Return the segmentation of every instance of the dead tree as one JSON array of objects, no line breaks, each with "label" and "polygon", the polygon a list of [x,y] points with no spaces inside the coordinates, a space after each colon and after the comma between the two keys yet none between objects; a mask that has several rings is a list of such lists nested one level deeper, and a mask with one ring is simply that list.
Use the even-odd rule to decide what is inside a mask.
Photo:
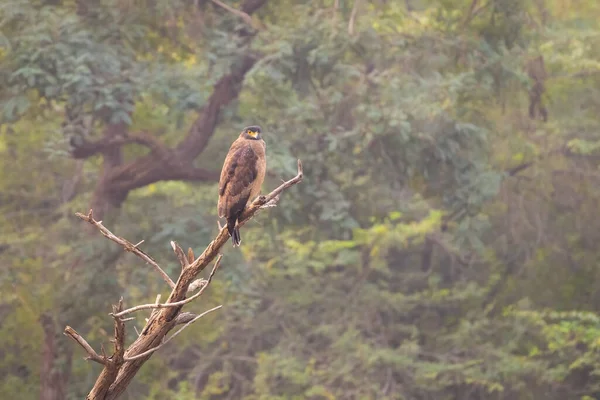
[{"label": "dead tree", "polygon": [[[102,235],[120,245],[127,251],[133,253],[152,266],[173,290],[164,304],[160,302],[160,295],[156,298],[155,302],[126,309],[121,298],[111,314],[114,320],[114,352],[109,356],[105,354],[104,349],[99,353],[94,350],[85,339],[68,325],[63,332],[80,345],[87,353],[86,359],[102,364],[104,368],[86,398],[88,400],[110,400],[118,398],[125,390],[143,364],[158,350],[188,326],[208,313],[222,307],[218,306],[198,315],[182,311],[184,305],[200,297],[209,285],[220,264],[221,258],[220,250],[230,237],[226,227],[221,228],[219,233],[197,259],[190,248],[186,254],[176,242],[170,242],[182,268],[179,278],[174,282],[151,257],[139,248],[141,242],[135,245],[128,241],[115,235],[94,218],[91,210],[87,215],[77,213],[78,217],[94,226]],[[238,222],[240,226],[245,225],[260,209],[276,206],[280,195],[284,190],[302,181],[303,175],[301,163],[298,159],[298,171],[296,176],[283,184],[266,196],[260,196],[247,207]],[[128,315],[142,310],[152,310],[144,328],[139,333],[137,339],[127,347],[125,343],[125,323],[133,318],[123,318]],[[214,259],[215,263],[207,280],[196,278]],[[167,339],[166,336],[176,325],[184,325]],[[189,297],[186,295],[197,291]]]}]

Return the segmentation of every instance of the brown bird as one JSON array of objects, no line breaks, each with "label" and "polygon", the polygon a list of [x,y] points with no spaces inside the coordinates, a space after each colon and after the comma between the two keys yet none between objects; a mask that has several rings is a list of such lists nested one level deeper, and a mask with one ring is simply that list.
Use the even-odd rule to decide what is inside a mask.
[{"label": "brown bird", "polygon": [[232,239],[233,247],[240,246],[241,238],[237,222],[247,204],[256,198],[260,192],[266,170],[266,145],[261,136],[261,128],[257,126],[249,126],[243,129],[239,137],[233,142],[225,159],[221,173],[219,185],[218,217],[227,219],[227,228]]}]

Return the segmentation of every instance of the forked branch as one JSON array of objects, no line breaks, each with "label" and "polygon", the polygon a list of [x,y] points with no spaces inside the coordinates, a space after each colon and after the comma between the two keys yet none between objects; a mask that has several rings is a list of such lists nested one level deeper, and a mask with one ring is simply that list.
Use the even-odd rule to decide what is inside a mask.
[{"label": "forked branch", "polygon": [[99,355],[89,344],[85,339],[70,326],[66,326],[64,330],[64,334],[76,342],[85,350],[88,355],[85,359],[87,360],[91,360],[104,365],[107,363],[106,358]]},{"label": "forked branch", "polygon": [[220,253],[211,272],[208,279],[197,293],[190,297],[184,300],[172,303],[161,304],[157,302],[152,304],[139,305],[112,315],[115,317],[121,317],[128,314],[138,311],[146,309],[157,309],[169,307],[176,307],[181,306],[190,302],[201,296],[204,291],[210,283],[220,264],[222,257]]}]

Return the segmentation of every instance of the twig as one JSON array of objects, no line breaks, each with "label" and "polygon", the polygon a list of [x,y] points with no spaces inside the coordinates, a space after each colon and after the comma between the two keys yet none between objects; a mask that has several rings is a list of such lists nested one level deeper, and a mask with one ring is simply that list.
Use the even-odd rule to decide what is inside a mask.
[{"label": "twig", "polygon": [[183,250],[175,241],[171,241],[171,246],[177,257],[179,261],[182,268],[186,268],[189,264],[188,259],[185,254]]},{"label": "twig", "polygon": [[290,187],[299,183],[303,180],[303,169],[302,165],[301,160],[297,160],[297,175],[293,178],[283,183],[278,187],[266,196],[261,196],[256,200],[247,208],[245,210],[239,220],[238,225],[241,226],[247,222],[262,206],[269,204],[273,201],[277,201],[276,198],[279,199],[281,193]]},{"label": "twig", "polygon": [[226,10],[239,17],[245,21],[248,24],[254,28],[254,24],[252,19],[250,15],[242,11],[236,9],[224,3],[219,0],[211,0],[213,3]]},{"label": "twig", "polygon": [[282,192],[290,187],[299,183],[303,180],[303,168],[301,160],[297,159],[297,175],[293,178],[283,183],[265,197],[265,201],[263,204],[269,203],[270,202],[279,196]]},{"label": "twig", "polygon": [[94,361],[103,365],[106,365],[107,362],[106,359],[101,356],[91,347],[87,341],[70,326],[66,326],[64,330],[64,334],[76,342],[85,350],[88,355],[85,359]]},{"label": "twig", "polygon": [[[115,322],[114,331],[115,342],[114,347],[114,353],[111,359],[114,364],[118,367],[123,362],[123,358],[125,350],[125,325],[124,321],[120,318],[115,316],[114,319]],[[117,306],[113,305],[113,314],[119,314],[123,309],[123,297],[121,297]]]},{"label": "twig", "polygon": [[170,337],[162,342],[161,344],[144,352],[139,354],[132,357],[125,357],[124,360],[125,362],[129,362],[140,359],[151,354],[152,353],[158,350],[165,345],[180,333],[188,326],[209,313],[217,310],[223,307],[219,305],[202,313],[198,315],[190,321],[188,322]]},{"label": "twig", "polygon": [[186,304],[192,301],[201,296],[204,291],[208,286],[220,265],[222,254],[219,254],[212,270],[205,285],[194,295],[184,300],[176,302],[160,304],[159,302],[160,298],[160,294],[157,298],[157,301],[152,304],[148,304],[140,305],[127,309],[116,314],[110,314],[114,317],[121,317],[128,314],[138,311],[146,309],[157,309],[171,307],[178,307]]},{"label": "twig", "polygon": [[76,216],[85,221],[95,226],[100,231],[102,235],[120,245],[126,250],[133,253],[154,267],[164,280],[171,288],[175,288],[175,283],[170,278],[150,256],[125,239],[119,237],[115,235],[105,227],[103,226],[101,221],[94,220],[91,208],[87,216],[81,213],[76,213]]}]

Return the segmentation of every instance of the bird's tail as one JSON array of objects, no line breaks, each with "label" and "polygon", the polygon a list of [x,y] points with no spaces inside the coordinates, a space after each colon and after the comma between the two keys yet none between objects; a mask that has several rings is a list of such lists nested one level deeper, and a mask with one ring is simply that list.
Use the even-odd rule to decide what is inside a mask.
[{"label": "bird's tail", "polygon": [[233,219],[228,220],[227,223],[227,228],[232,240],[233,247],[238,247],[241,243],[241,238],[238,226],[236,224],[236,219],[231,218]]}]

